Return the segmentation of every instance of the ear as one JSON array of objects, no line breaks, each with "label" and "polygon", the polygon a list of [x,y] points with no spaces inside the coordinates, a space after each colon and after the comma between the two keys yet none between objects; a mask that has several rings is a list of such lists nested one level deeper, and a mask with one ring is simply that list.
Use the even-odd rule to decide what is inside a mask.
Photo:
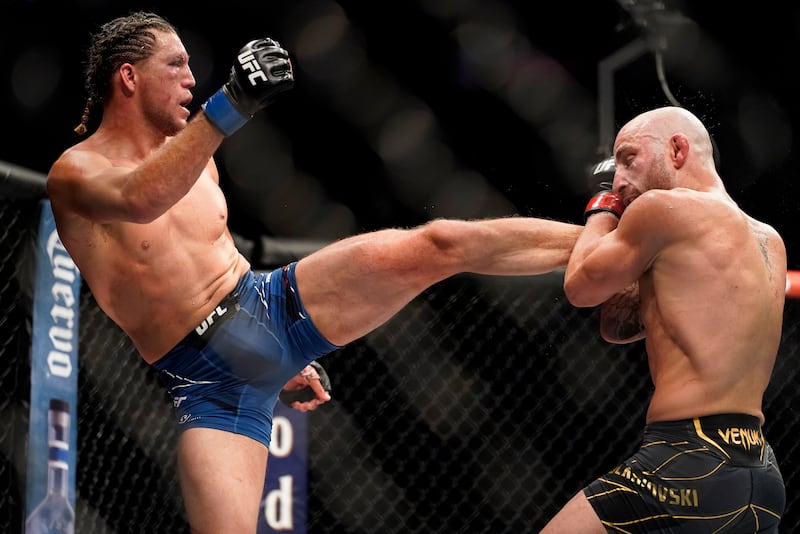
[{"label": "ear", "polygon": [[119,69],[118,73],[122,91],[129,96],[134,92],[136,84],[136,75],[134,66],[129,63],[124,63]]},{"label": "ear", "polygon": [[676,169],[680,169],[685,164],[689,154],[690,144],[688,139],[684,134],[676,133],[670,139],[670,154],[673,164]]}]

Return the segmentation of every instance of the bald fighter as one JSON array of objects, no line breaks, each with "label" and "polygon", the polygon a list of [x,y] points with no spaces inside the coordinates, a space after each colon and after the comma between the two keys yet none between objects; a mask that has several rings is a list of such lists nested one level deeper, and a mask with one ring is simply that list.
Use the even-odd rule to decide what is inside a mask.
[{"label": "bald fighter", "polygon": [[638,451],[576,494],[543,530],[543,534],[678,532],[776,532],[785,506],[785,488],[776,459],[764,435],[762,400],[773,370],[781,337],[787,262],[784,242],[774,229],[743,212],[726,191],[714,165],[711,137],[699,119],[684,108],[665,107],[638,115],[620,130],[614,144],[615,171],[612,190],[599,193],[586,208],[586,226],[572,253],[565,273],[564,290],[572,305],[583,307],[600,306],[601,334],[610,343],[627,343],[644,338],[654,392],[648,407],[642,444]]}]

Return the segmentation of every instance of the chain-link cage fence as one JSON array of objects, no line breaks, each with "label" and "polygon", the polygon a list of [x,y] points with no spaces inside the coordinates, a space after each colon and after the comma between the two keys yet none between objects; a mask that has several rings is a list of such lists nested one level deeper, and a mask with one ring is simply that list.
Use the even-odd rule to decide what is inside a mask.
[{"label": "chain-link cage fence", "polygon": [[[460,275],[432,287],[376,332],[322,359],[333,380],[334,400],[310,415],[308,533],[327,533],[535,533],[582,486],[632,452],[638,443],[651,387],[642,343],[616,347],[600,341],[595,310],[573,308],[563,297],[560,272],[544,276],[515,278]],[[76,533],[187,533],[175,468],[175,433],[170,400],[120,330],[104,316],[84,287],[81,304]],[[0,270],[0,358],[2,429],[0,433],[0,531],[21,533],[28,409],[30,340],[30,265],[26,259],[37,223],[37,202],[11,199],[0,206]],[[787,508],[780,532],[791,533],[800,527],[797,435],[800,430],[794,354],[800,344],[800,302],[789,300],[786,307],[784,338],[774,376],[765,398],[765,434],[777,453],[787,486]]]}]

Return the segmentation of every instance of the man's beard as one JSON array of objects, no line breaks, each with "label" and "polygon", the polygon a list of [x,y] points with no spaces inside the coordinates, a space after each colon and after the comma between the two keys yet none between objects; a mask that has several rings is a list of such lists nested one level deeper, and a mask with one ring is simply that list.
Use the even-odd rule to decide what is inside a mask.
[{"label": "man's beard", "polygon": [[185,123],[176,121],[173,117],[165,113],[148,113],[148,120],[160,131],[167,137],[171,137],[175,135],[185,127]]}]

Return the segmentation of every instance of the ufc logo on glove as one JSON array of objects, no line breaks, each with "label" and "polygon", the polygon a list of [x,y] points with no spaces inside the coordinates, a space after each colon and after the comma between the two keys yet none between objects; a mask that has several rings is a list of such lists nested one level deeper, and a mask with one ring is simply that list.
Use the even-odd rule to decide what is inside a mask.
[{"label": "ufc logo on glove", "polygon": [[241,127],[258,111],[268,106],[274,99],[276,95],[290,89],[294,82],[291,65],[287,52],[274,40],[267,38],[252,40],[241,48],[238,53],[228,81],[201,106],[209,121],[228,137]]},{"label": "ufc logo on glove", "polygon": [[238,54],[237,58],[244,71],[249,71],[252,73],[247,77],[252,86],[256,86],[257,82],[256,79],[259,78],[263,82],[267,81],[267,77],[256,60],[252,52],[248,51]]}]

